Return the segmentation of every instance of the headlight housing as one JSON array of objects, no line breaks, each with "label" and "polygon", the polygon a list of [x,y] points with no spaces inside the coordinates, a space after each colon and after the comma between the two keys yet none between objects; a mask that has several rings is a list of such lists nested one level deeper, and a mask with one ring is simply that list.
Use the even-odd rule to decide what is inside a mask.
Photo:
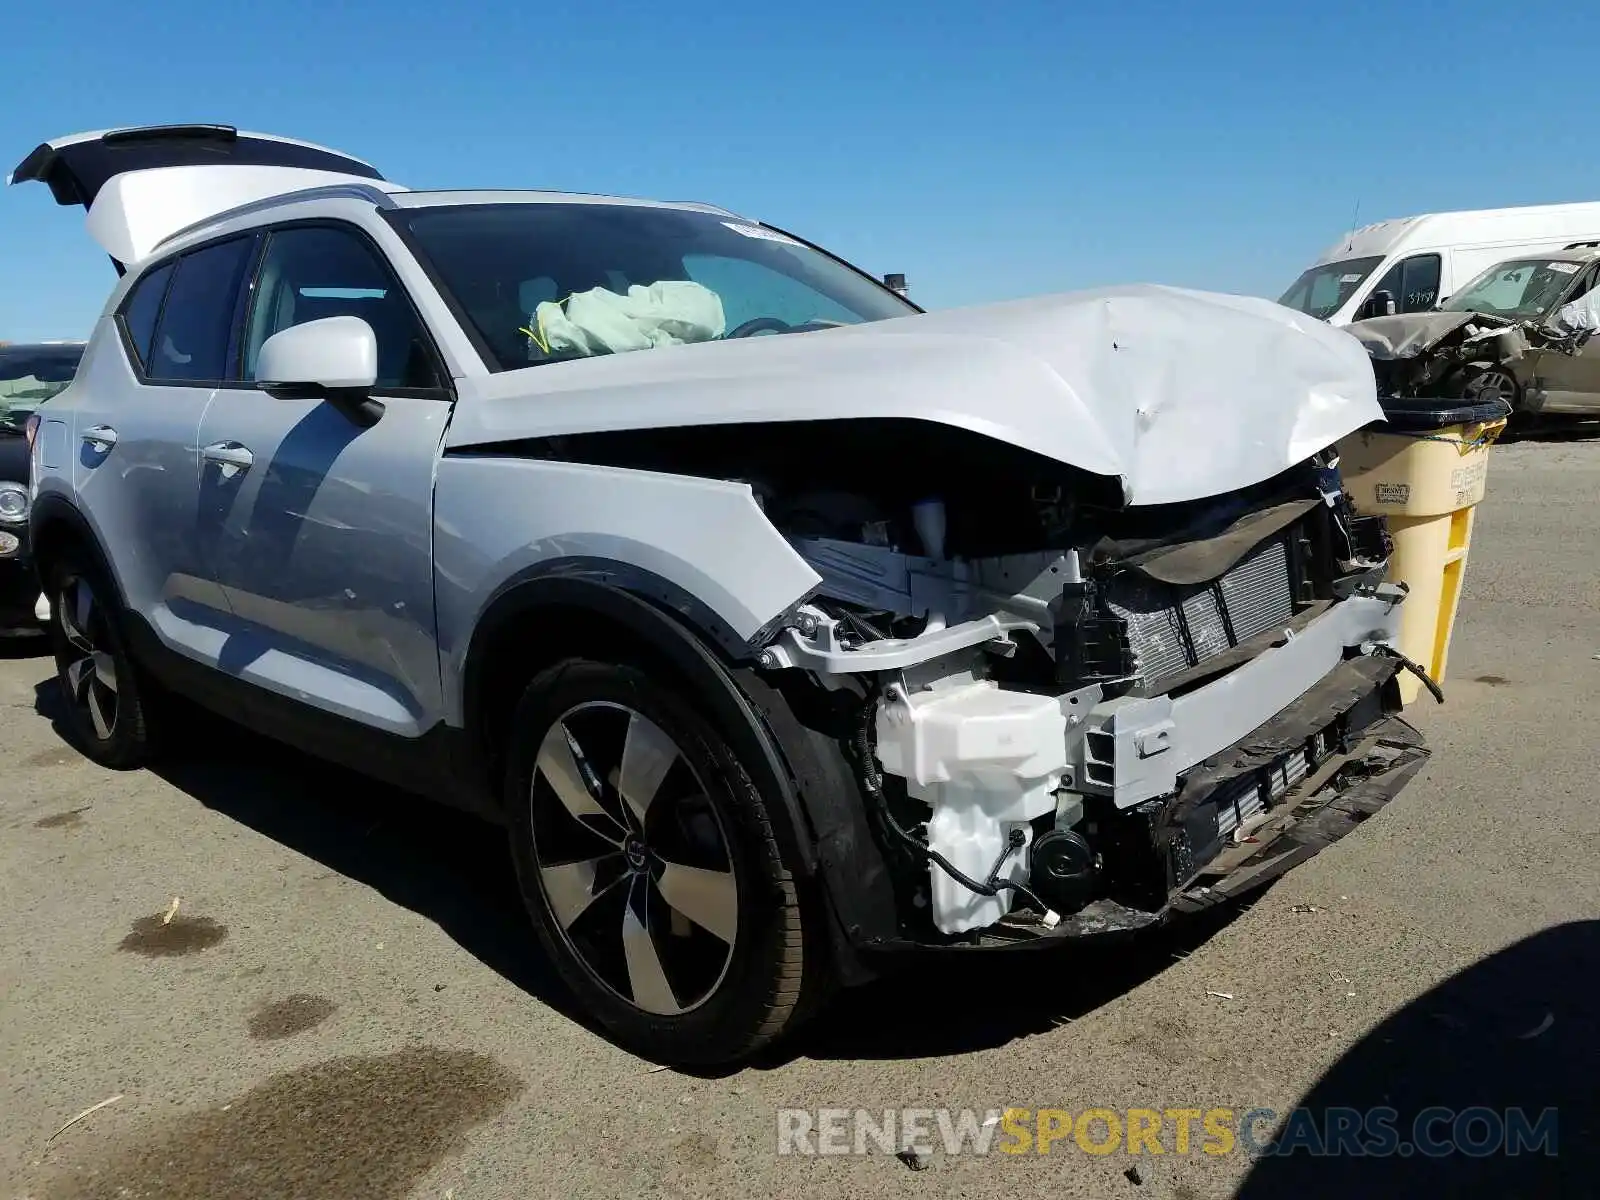
[{"label": "headlight housing", "polygon": [[29,491],[27,485],[8,481],[0,482],[0,523],[19,524],[26,522],[30,506]]}]

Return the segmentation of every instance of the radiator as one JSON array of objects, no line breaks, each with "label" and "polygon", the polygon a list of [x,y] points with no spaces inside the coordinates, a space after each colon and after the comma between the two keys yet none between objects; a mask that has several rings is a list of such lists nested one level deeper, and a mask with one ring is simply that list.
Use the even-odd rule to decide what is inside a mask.
[{"label": "radiator", "polygon": [[1110,581],[1105,597],[1110,608],[1125,622],[1138,677],[1145,684],[1155,683],[1203,663],[1243,641],[1289,622],[1294,614],[1287,536],[1263,544],[1213,583],[1186,587],[1164,584],[1128,570]]}]

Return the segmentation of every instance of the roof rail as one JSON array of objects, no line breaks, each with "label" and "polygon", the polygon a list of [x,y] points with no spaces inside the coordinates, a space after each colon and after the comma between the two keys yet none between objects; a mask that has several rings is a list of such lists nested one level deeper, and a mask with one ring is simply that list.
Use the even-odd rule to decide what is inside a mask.
[{"label": "roof rail", "polygon": [[210,226],[253,213],[267,211],[292,203],[323,199],[352,199],[372,202],[379,209],[393,209],[397,207],[389,193],[371,184],[355,182],[317,186],[279,194],[233,207],[181,228],[161,239],[152,249],[152,253],[177,239]]}]

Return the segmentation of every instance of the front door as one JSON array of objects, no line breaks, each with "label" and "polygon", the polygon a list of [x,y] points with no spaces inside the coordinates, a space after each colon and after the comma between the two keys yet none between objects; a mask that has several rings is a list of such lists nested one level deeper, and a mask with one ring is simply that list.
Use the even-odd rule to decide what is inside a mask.
[{"label": "front door", "polygon": [[[1540,411],[1555,413],[1600,413],[1600,332],[1590,338],[1575,356],[1549,349],[1536,351],[1537,359],[1531,369],[1543,394]],[[1585,302],[1600,284],[1600,265],[1592,265],[1584,269],[1581,278],[1562,299],[1561,305]],[[1553,311],[1559,313],[1559,306]]]},{"label": "front door", "polygon": [[[441,705],[432,580],[432,497],[435,464],[450,411],[445,377],[419,318],[375,246],[353,226],[322,223],[283,226],[269,232],[246,318],[238,379],[218,389],[200,427],[200,536],[208,562],[227,599],[232,621],[219,665],[232,675],[389,733],[416,737],[439,719]],[[254,388],[254,364],[267,337],[293,325],[333,315],[356,315],[371,324],[377,339],[379,420],[363,424],[329,401],[281,398]]]}]

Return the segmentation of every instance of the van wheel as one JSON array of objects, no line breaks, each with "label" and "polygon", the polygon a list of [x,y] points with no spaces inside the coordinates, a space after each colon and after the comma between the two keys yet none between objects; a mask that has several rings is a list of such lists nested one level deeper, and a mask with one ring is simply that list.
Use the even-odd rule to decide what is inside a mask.
[{"label": "van wheel", "polygon": [[151,717],[151,689],[127,651],[116,592],[102,571],[73,555],[59,558],[48,567],[47,592],[51,608],[50,635],[68,726],[79,749],[98,764],[118,770],[140,767],[150,758],[155,746],[155,731]]},{"label": "van wheel", "polygon": [[766,800],[726,741],[674,688],[633,667],[573,659],[543,672],[528,686],[515,713],[506,790],[512,842],[521,891],[546,950],[581,1004],[626,1048],[655,1061],[707,1065],[741,1060],[794,1025],[807,971],[800,896],[773,837]]}]

